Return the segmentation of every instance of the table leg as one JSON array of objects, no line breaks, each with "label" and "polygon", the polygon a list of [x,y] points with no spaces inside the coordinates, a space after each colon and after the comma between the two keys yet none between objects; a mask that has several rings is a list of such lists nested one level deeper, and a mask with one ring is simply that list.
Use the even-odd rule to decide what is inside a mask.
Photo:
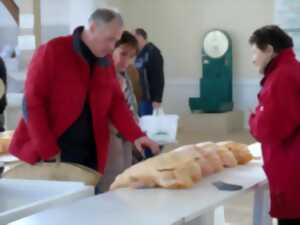
[{"label": "table leg", "polygon": [[269,214],[270,202],[268,189],[267,184],[258,187],[255,189],[254,198],[253,218],[253,225],[272,225],[272,219]]}]

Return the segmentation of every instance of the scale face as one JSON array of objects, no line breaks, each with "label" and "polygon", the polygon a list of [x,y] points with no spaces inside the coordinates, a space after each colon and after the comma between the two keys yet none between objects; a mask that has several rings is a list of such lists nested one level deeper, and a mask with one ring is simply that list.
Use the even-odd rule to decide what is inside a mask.
[{"label": "scale face", "polygon": [[205,37],[204,41],[204,45],[203,47],[204,51],[209,57],[214,58],[218,58],[222,57],[226,53],[229,48],[230,43],[228,38],[223,32],[218,30],[216,30],[209,32]]},{"label": "scale face", "polygon": [[190,106],[192,112],[198,112],[215,113],[231,111],[233,110],[232,90],[232,76],[233,72],[232,68],[232,41],[230,37],[226,32],[219,29],[215,29],[207,32],[204,36],[202,50],[202,56],[201,60],[202,64],[202,76],[199,83],[200,97],[194,98],[190,98],[189,102]]}]

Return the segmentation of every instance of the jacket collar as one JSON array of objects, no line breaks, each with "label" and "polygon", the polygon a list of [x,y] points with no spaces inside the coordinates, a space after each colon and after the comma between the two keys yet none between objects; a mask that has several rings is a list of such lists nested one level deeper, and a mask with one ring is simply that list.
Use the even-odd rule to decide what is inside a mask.
[{"label": "jacket collar", "polygon": [[283,63],[284,64],[289,62],[295,60],[295,56],[296,57],[293,49],[292,48],[288,48],[283,50],[274,58],[273,58],[266,68],[264,74],[264,76],[260,83],[262,87],[263,85],[270,75],[278,66],[278,65]]},{"label": "jacket collar", "polygon": [[[82,26],[76,27],[72,35],[73,41],[73,47],[76,52],[83,58],[86,63],[87,61],[84,56],[83,54],[81,44],[81,35],[84,29],[84,27]],[[109,56],[101,57],[96,57],[95,55],[96,60],[95,65],[102,67],[108,67],[112,65],[112,61]]]}]

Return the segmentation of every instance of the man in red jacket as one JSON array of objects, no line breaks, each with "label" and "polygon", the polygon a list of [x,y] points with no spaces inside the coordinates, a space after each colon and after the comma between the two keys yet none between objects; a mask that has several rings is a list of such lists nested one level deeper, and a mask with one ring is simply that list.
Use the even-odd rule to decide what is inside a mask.
[{"label": "man in red jacket", "polygon": [[38,48],[29,66],[25,89],[23,107],[23,116],[15,132],[10,148],[10,152],[22,160],[32,164],[44,160],[49,160],[59,153],[62,161],[78,163],[97,170],[102,174],[106,165],[109,137],[108,123],[111,121],[124,137],[135,144],[139,151],[143,151],[143,147],[150,147],[156,155],[159,151],[158,145],[145,136],[136,123],[130,111],[119,86],[112,61],[111,54],[122,32],[123,22],[119,13],[107,9],[98,9],[89,17],[89,24],[87,28],[81,27],[76,28],[73,35],[54,39]]},{"label": "man in red jacket", "polygon": [[293,41],[283,30],[276,26],[265,26],[255,31],[250,39],[250,43],[253,47],[254,54],[253,61],[259,70],[264,76],[261,82],[261,89],[258,96],[259,102],[255,111],[250,115],[249,123],[252,135],[262,144],[264,167],[269,183],[271,202],[271,215],[279,220],[279,225],[292,224],[296,225],[300,224],[300,132],[300,64],[296,59],[293,49]]}]

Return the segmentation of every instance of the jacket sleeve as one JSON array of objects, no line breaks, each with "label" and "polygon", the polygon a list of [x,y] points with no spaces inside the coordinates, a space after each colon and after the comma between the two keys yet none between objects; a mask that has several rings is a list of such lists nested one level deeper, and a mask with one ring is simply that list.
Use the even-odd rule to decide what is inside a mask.
[{"label": "jacket sleeve", "polygon": [[47,108],[48,97],[51,92],[51,86],[53,79],[54,74],[53,67],[53,56],[51,55],[51,51],[50,46],[43,45],[35,52],[28,70],[27,79],[25,83],[25,89],[23,107],[23,116],[27,126],[29,133],[30,137],[34,142],[34,149],[38,154],[42,160],[46,160],[56,155],[59,151],[58,144],[57,146],[56,140],[50,128],[50,124],[49,119],[47,113],[48,109]]},{"label": "jacket sleeve", "polygon": [[0,102],[0,113],[3,113],[6,107],[7,103],[6,93],[7,91],[7,73],[5,65],[3,60],[0,57],[0,78],[3,82],[5,87],[5,92],[3,96],[1,97]]},{"label": "jacket sleeve", "polygon": [[116,79],[116,82],[114,82],[114,90],[111,108],[110,111],[111,120],[113,124],[122,135],[123,136],[128,140],[133,143],[135,140],[145,135],[141,130],[135,120],[132,112],[131,112],[127,103],[125,100],[123,92],[121,90],[119,85]]},{"label": "jacket sleeve", "polygon": [[150,52],[149,61],[147,65],[147,75],[149,83],[150,89],[151,101],[159,102],[163,102],[162,101],[164,86],[164,67],[163,69],[164,63],[163,58],[159,50],[158,49],[154,49]]},{"label": "jacket sleeve", "polygon": [[269,90],[260,97],[258,106],[256,108],[255,113],[250,114],[249,122],[250,130],[252,135],[259,141],[263,143],[267,143],[272,144],[280,143],[288,139],[296,130],[300,124],[300,107],[299,102],[300,98],[298,86],[299,86],[299,82],[290,78],[289,76],[284,76],[280,75],[278,79],[275,80]]}]

